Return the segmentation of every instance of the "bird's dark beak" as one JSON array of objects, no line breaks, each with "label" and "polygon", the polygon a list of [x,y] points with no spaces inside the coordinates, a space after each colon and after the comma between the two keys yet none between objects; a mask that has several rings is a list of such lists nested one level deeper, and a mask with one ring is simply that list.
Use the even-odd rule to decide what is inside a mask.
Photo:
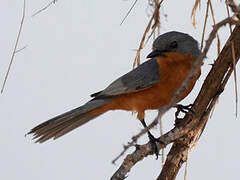
[{"label": "bird's dark beak", "polygon": [[163,51],[157,50],[152,51],[150,54],[148,54],[147,58],[152,58],[163,55]]}]

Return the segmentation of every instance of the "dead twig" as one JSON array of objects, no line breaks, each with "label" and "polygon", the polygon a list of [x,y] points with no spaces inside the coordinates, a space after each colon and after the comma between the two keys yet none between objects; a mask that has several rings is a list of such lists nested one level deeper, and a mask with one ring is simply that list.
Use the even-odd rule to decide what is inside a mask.
[{"label": "dead twig", "polygon": [[205,16],[204,25],[202,34],[201,43],[200,49],[202,50],[203,46],[203,43],[205,34],[207,21],[208,17],[208,13],[209,9],[210,0],[208,0],[207,5]]},{"label": "dead twig", "polygon": [[14,58],[16,53],[20,51],[17,51],[17,48],[20,37],[22,30],[25,17],[26,7],[26,0],[24,0],[23,8],[23,12],[21,22],[18,33],[14,48],[11,58],[8,68],[6,75],[4,79],[3,85],[1,91],[2,94],[3,92],[5,87],[9,74]]},{"label": "dead twig", "polygon": [[[138,47],[135,59],[134,58],[133,69],[137,64],[137,67],[140,63],[140,53],[144,46],[145,41],[147,33],[148,33],[151,27],[151,25],[153,21],[155,18],[155,16],[159,16],[159,13],[158,12],[160,7],[163,2],[163,0],[161,0],[156,6],[151,18],[150,19],[148,24],[145,30],[141,40],[140,43],[139,47]],[[151,35],[153,34],[152,32]]]},{"label": "dead twig", "polygon": [[26,48],[28,47],[26,46],[23,47],[15,51],[15,54],[20,52]]},{"label": "dead twig", "polygon": [[[215,24],[216,26],[216,21],[213,8],[212,5],[211,0],[209,0],[209,2],[212,18],[214,26]],[[217,35],[217,50],[219,56],[221,49],[221,45],[219,33],[217,31],[216,37]]]},{"label": "dead twig", "polygon": [[[160,127],[160,135],[162,136],[164,134],[163,130],[163,126],[162,119],[160,119],[158,120]],[[161,157],[162,165],[163,166],[165,162],[165,157],[164,148],[160,151],[162,152],[161,155],[162,159]]]},{"label": "dead twig", "polygon": [[196,11],[199,6],[200,8],[200,0],[196,0],[194,6],[192,10],[191,17],[193,26],[196,28],[196,23],[197,25],[196,18]]},{"label": "dead twig", "polygon": [[[151,37],[153,37],[153,35],[155,36],[156,29],[158,30],[157,33],[159,36],[160,34],[160,7],[159,9],[156,13],[153,18],[154,22],[152,26],[152,29],[150,34],[144,44],[145,45],[147,44]],[[161,3],[162,0],[151,0],[154,2],[149,1],[149,6],[153,6],[155,10],[156,7],[158,7],[158,4]]]},{"label": "dead twig", "polygon": [[[238,110],[238,95],[237,82],[236,67],[236,57],[234,48],[234,44],[235,43],[231,42],[232,49],[233,61],[234,77],[234,83],[235,87],[234,85],[235,93],[235,101],[236,107],[235,107],[236,109],[235,114],[237,118]],[[233,10],[236,12],[236,10],[240,10],[240,9],[239,9],[235,6],[237,5],[232,2],[231,5]],[[229,7],[227,1],[225,2],[226,6],[227,12],[228,17],[230,17]],[[230,33],[232,33],[232,26],[229,24]]]},{"label": "dead twig", "polygon": [[135,1],[132,6],[131,6],[129,10],[121,22],[120,25],[124,24],[123,23],[129,15],[132,10],[136,4],[138,0],[135,0]]},{"label": "dead twig", "polygon": [[57,1],[58,0],[54,0],[52,1],[44,7],[33,14],[32,17],[36,16],[37,15],[43,11],[49,8],[51,5],[56,3]]}]

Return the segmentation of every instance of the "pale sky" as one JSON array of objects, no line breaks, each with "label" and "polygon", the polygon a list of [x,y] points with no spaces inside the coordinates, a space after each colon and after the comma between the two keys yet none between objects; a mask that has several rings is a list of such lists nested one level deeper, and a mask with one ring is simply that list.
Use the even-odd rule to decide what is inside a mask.
[{"label": "pale sky", "polygon": [[[127,143],[133,135],[139,132],[142,127],[140,122],[129,112],[119,111],[109,112],[55,141],[51,140],[43,144],[34,144],[29,135],[25,139],[24,135],[33,127],[46,120],[85,103],[90,99],[89,95],[104,88],[115,79],[131,70],[137,47],[148,22],[146,1],[139,1],[124,24],[120,27],[120,22],[132,4],[132,1],[117,0],[113,1],[81,0],[82,1],[70,0],[66,1],[60,0],[48,9],[35,17],[31,17],[32,14],[49,3],[49,0],[27,1],[27,11],[22,35],[19,44],[19,48],[27,46],[24,50],[16,54],[5,91],[0,97],[0,106],[1,124],[0,128],[1,148],[0,179],[14,180],[21,179],[31,179],[38,180],[47,179],[70,180],[89,179],[109,179],[121,164],[125,155],[114,166],[110,162],[123,150],[123,144]],[[239,175],[240,148],[239,139],[240,118],[235,118],[235,98],[233,86],[233,77],[231,77],[197,146],[189,155],[188,179],[198,180],[205,179],[237,179]],[[161,20],[162,24],[161,33],[174,30],[188,33],[200,42],[206,2],[202,1],[201,10],[196,13],[198,22],[196,30],[191,24],[190,16],[194,1],[181,1],[165,0],[161,14]],[[20,23],[22,12],[23,1],[8,0],[1,3],[0,10],[0,40],[1,57],[0,64],[0,84],[1,86],[8,66]],[[160,157],[157,162],[154,155],[138,163],[130,172],[127,180],[144,179],[155,179],[159,174],[161,166]],[[202,74],[193,91],[182,103],[187,104],[192,103],[198,92],[216,56],[216,43],[214,43],[202,68]],[[173,128],[175,110],[171,110],[163,116],[164,132]],[[226,16],[225,5],[221,1],[217,1],[217,5],[213,4],[218,22]],[[225,27],[221,31],[222,46],[229,35],[229,29]],[[142,52],[142,63],[151,49],[151,41]],[[156,112],[149,111],[146,118],[148,123],[155,117]],[[148,140],[146,135],[139,140],[140,144],[146,143]],[[183,167],[177,177],[178,180],[183,179]],[[160,130],[156,128],[151,130],[157,137]],[[208,25],[208,33],[212,26]],[[167,19],[163,15],[167,13]],[[132,152],[134,148],[127,152]]]}]

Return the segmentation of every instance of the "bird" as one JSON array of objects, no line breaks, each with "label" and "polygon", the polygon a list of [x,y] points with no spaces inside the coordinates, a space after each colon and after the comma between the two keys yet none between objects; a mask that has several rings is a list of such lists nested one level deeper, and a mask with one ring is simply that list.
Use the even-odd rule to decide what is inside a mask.
[{"label": "bird", "polygon": [[[152,52],[147,57],[148,60],[141,64],[136,68],[115,80],[103,90],[91,95],[92,99],[83,105],[53,118],[40,124],[29,131],[28,134],[32,134],[36,143],[42,143],[50,139],[56,139],[62,136],[105,113],[105,112],[113,110],[122,110],[135,112],[137,113],[137,117],[145,128],[147,126],[144,120],[146,110],[155,110],[169,103],[174,94],[180,87],[182,83],[187,77],[194,63],[201,53],[198,42],[191,36],[185,33],[174,31],[170,31],[159,36],[155,39],[152,45]],[[198,67],[196,71],[196,75],[189,80],[187,88],[181,95],[177,103],[186,97],[192,90],[201,73],[201,67]],[[148,130],[148,135],[150,140],[155,141],[156,139]]]}]

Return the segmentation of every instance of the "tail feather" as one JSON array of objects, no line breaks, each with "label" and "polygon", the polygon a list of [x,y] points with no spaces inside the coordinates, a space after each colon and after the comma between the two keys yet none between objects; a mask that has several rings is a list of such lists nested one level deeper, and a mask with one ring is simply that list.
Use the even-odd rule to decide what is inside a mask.
[{"label": "tail feather", "polygon": [[36,143],[42,143],[52,138],[56,139],[62,136],[76,128],[84,124],[100,115],[104,113],[103,111],[93,115],[88,112],[96,109],[104,105],[108,102],[111,101],[111,98],[106,99],[106,98],[102,99],[94,99],[82,106],[65,113],[61,115],[55,117],[37,126],[30,130],[31,131],[27,134],[33,134],[33,139],[36,139]]}]

